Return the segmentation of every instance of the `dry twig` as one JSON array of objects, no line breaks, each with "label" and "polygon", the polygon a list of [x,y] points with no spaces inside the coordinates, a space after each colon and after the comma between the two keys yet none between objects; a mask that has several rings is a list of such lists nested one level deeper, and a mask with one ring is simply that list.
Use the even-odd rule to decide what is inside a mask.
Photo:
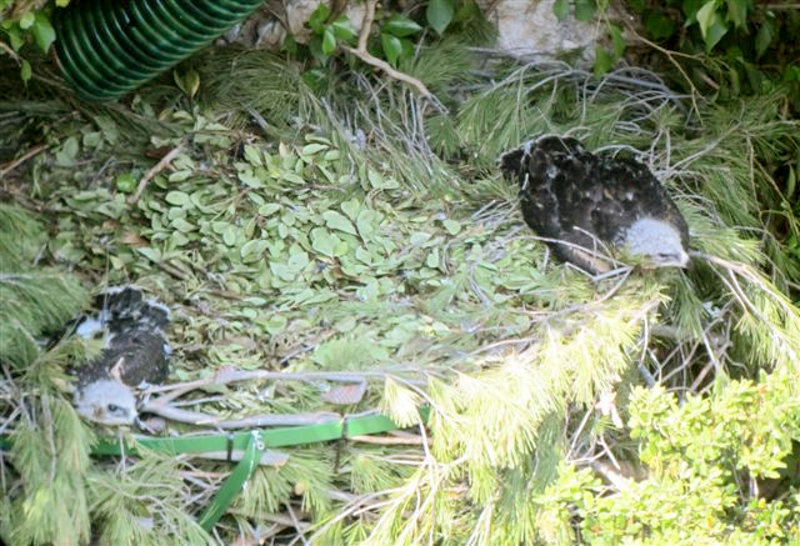
[{"label": "dry twig", "polygon": [[426,440],[419,436],[412,436],[408,437],[402,436],[383,436],[361,435],[354,436],[347,436],[349,441],[359,442],[380,445],[421,445],[424,443],[431,444],[431,442]]},{"label": "dry twig", "polygon": [[48,145],[42,144],[32,148],[20,157],[6,164],[0,171],[0,178],[4,178],[6,174],[10,172],[24,162],[48,148]]},{"label": "dry twig", "polygon": [[[230,367],[219,368],[212,376],[206,378],[174,384],[154,386],[147,390],[147,394],[169,392],[158,399],[163,402],[173,400],[193,390],[200,389],[211,386],[218,386],[240,382],[258,380],[267,380],[284,381],[288,380],[307,381],[327,381],[351,383],[363,383],[368,378],[378,378],[393,377],[397,379],[394,374],[405,373],[420,373],[420,370],[411,367],[386,370],[353,371],[343,372],[279,372],[263,370],[241,370]],[[410,383],[418,383],[414,380],[405,380]]]},{"label": "dry twig", "polygon": [[298,414],[268,414],[258,415],[237,419],[225,419],[221,416],[213,415],[181,409],[167,403],[166,396],[146,402],[141,408],[140,411],[157,415],[173,421],[202,426],[210,426],[220,429],[230,429],[257,428],[273,426],[298,426],[322,423],[333,420],[341,420],[342,416],[332,412],[322,412]]},{"label": "dry twig", "polygon": [[391,78],[405,83],[413,87],[423,96],[431,99],[433,95],[421,81],[408,74],[399,71],[395,69],[385,61],[374,56],[367,50],[367,43],[374,18],[377,0],[368,0],[366,3],[365,12],[359,36],[358,47],[354,48],[347,46],[342,46],[345,51],[354,55],[366,63],[376,67],[383,71]]},{"label": "dry twig", "polygon": [[149,181],[167,167],[172,160],[183,150],[183,145],[180,144],[171,150],[154,166],[146,172],[139,182],[136,191],[128,200],[128,204],[135,204],[139,200]]}]

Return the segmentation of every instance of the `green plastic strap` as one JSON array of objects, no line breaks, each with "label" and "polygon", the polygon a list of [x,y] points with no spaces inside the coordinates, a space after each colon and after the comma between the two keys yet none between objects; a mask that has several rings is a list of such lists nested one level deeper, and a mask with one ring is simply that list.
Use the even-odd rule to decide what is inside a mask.
[{"label": "green plastic strap", "polygon": [[[231,434],[210,434],[172,438],[134,436],[132,443],[127,440],[122,446],[118,439],[102,438],[92,448],[92,455],[120,455],[124,453],[134,456],[141,449],[148,449],[169,455],[242,450],[244,455],[200,517],[199,523],[205,530],[210,530],[222,516],[235,496],[239,493],[258,465],[266,449],[330,441],[357,436],[382,433],[401,428],[387,416],[379,414],[370,414],[333,419],[317,424],[267,429]],[[427,406],[420,409],[421,422],[427,423],[431,411]],[[7,436],[0,436],[0,448],[7,450],[12,446]]]},{"label": "green plastic strap", "polygon": [[[376,414],[332,419],[322,423],[310,425],[264,429],[258,431],[260,437],[267,447],[275,448],[330,441],[355,436],[383,433],[400,428],[394,421],[383,415]],[[226,451],[229,447],[235,450],[245,450],[250,442],[251,432],[240,432],[232,435],[232,438],[225,434],[211,434],[170,438],[134,436],[134,443],[126,442],[122,450],[118,439],[107,438],[99,440],[92,450],[93,455],[120,455],[124,452],[133,455],[138,453],[138,448],[150,449],[169,455]],[[423,423],[428,420],[429,408],[421,408],[420,413]]]},{"label": "green plastic strap", "polygon": [[242,458],[223,484],[199,518],[199,523],[206,531],[210,531],[225,512],[235,496],[242,490],[246,482],[252,475],[266,448],[257,430],[249,433],[250,439]]}]

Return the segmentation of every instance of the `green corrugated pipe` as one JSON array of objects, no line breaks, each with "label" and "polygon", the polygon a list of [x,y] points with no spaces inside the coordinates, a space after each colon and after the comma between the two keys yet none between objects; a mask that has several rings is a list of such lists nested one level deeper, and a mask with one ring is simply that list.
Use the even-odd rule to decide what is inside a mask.
[{"label": "green corrugated pipe", "polygon": [[65,77],[82,96],[99,101],[117,98],[133,90],[209,44],[228,29],[251,14],[265,0],[73,0],[67,8],[56,10],[55,25],[57,36],[55,51],[57,60]]}]

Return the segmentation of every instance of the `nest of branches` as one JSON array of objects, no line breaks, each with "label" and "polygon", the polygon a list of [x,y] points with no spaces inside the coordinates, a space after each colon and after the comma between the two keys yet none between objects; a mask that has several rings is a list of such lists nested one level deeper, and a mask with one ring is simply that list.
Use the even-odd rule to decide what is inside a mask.
[{"label": "nest of branches", "polygon": [[[435,102],[398,85],[376,85],[375,75],[355,74],[323,100],[298,84],[294,96],[268,82],[296,78],[291,69],[253,52],[236,56],[238,66],[248,66],[235,97],[225,91],[224,55],[211,58],[200,78],[209,90],[201,109],[166,102],[160,112],[134,99],[127,119],[166,127],[152,139],[119,134],[123,122],[104,114],[74,116],[68,131],[14,169],[30,164],[37,184],[5,185],[6,194],[22,196],[41,218],[4,206],[0,220],[17,230],[0,241],[1,338],[0,431],[8,440],[2,456],[2,535],[10,543],[174,543],[177,537],[193,543],[432,543],[567,542],[601,531],[619,539],[604,517],[625,499],[671,503],[663,484],[678,478],[658,467],[656,433],[687,408],[724,399],[746,413],[760,377],[796,377],[800,348],[800,314],[791,301],[799,269],[773,226],[786,221],[771,170],[798,149],[798,124],[781,119],[775,100],[768,96],[735,111],[674,94],[653,73],[624,69],[599,80],[562,64],[515,65],[493,60],[425,88],[441,97]],[[624,265],[599,280],[553,261],[544,245],[522,222],[515,191],[492,166],[499,152],[543,132],[578,136],[591,148],[623,147],[634,151],[669,188],[690,226],[693,252],[690,269],[648,273]],[[81,286],[121,284],[133,280],[172,308],[173,381],[141,392],[146,430],[97,431],[74,414],[66,368],[93,349],[71,338],[49,345],[43,341],[79,311],[87,298]],[[404,431],[270,450],[218,524],[207,532],[195,519],[232,470],[228,461],[139,450],[114,457],[91,457],[98,436],[118,436],[136,446],[136,435],[184,437],[275,427],[306,426],[374,413],[386,414]],[[702,482],[704,494],[725,493],[721,506],[744,511],[757,479],[777,472],[759,459],[743,459],[742,450],[766,445],[760,434],[797,417],[793,382],[762,381],[781,410],[769,420],[744,419],[720,437],[722,455],[706,465],[739,470]],[[685,509],[685,528],[708,524],[723,534],[731,514]],[[712,403],[701,427],[734,422]],[[784,430],[771,453],[790,453],[792,433]],[[425,83],[431,66],[420,60],[406,70]],[[627,509],[645,527],[655,525],[640,506]],[[720,392],[727,383],[742,385],[733,403]],[[247,92],[248,88],[275,94],[275,103]]]}]

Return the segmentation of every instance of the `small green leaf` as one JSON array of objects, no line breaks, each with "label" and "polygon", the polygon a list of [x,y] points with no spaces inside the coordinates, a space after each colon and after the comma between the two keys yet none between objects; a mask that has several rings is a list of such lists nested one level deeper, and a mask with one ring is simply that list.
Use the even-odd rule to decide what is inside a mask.
[{"label": "small green leaf", "polygon": [[651,38],[656,40],[660,40],[668,38],[674,34],[677,27],[675,22],[663,13],[654,11],[648,14],[645,20],[645,26],[649,33]]},{"label": "small green leaf", "polygon": [[374,169],[368,169],[367,174],[368,179],[372,187],[378,189],[382,188],[384,184],[384,178],[382,174]]},{"label": "small green leaf", "polygon": [[786,181],[786,186],[784,194],[789,199],[793,198],[796,186],[797,178],[796,171],[793,166],[789,166],[789,174]]},{"label": "small green leaf", "polygon": [[331,55],[334,51],[336,47],[336,38],[332,28],[329,26],[324,29],[322,44],[321,49],[322,53],[327,56]]},{"label": "small green leaf", "polygon": [[613,58],[606,49],[598,45],[595,50],[595,54],[594,73],[595,77],[599,78],[610,70],[613,64],[614,60]]},{"label": "small green leaf", "polygon": [[[307,45],[313,57],[323,65],[327,62],[328,56],[322,52],[322,39],[321,35],[314,35],[309,41]],[[304,75],[304,79],[308,80],[308,84],[313,84],[314,81],[324,79],[325,75],[324,71],[316,69],[312,69],[307,72],[307,77]]]},{"label": "small green leaf", "polygon": [[360,235],[365,241],[370,240],[377,230],[375,229],[377,222],[374,211],[364,208],[358,215],[356,223]]},{"label": "small green leaf", "polygon": [[41,51],[46,53],[56,37],[54,29],[48,18],[41,12],[37,12],[35,16],[35,21],[31,31],[37,44]]},{"label": "small green leaf", "polygon": [[190,99],[194,97],[199,90],[200,82],[200,75],[196,70],[192,69],[187,71],[182,78],[183,85],[181,88],[184,92]]},{"label": "small green leaf", "polygon": [[361,210],[361,203],[358,199],[354,198],[349,200],[342,203],[341,206],[342,209],[345,213],[351,220],[355,220]]},{"label": "small green leaf", "polygon": [[697,22],[697,13],[702,5],[704,0],[683,0],[682,6],[682,10],[685,17],[684,27],[688,27]]},{"label": "small green leaf", "polygon": [[19,50],[25,42],[21,34],[18,26],[14,26],[6,30],[7,35],[9,40],[9,43],[14,51],[19,51]]},{"label": "small green leaf", "polygon": [[429,25],[440,35],[446,30],[452,20],[454,13],[454,9],[453,0],[429,0],[426,12],[426,18]]},{"label": "small green leaf", "polygon": [[756,60],[758,60],[767,50],[772,42],[775,35],[773,26],[771,22],[765,19],[761,24],[756,35],[755,40]]},{"label": "small green leaf", "polygon": [[299,45],[293,35],[288,34],[284,39],[280,49],[281,51],[293,56],[297,55],[299,52]]},{"label": "small green leaf", "polygon": [[336,38],[342,41],[348,41],[353,39],[357,36],[356,32],[347,16],[341,14],[329,27],[332,28]]},{"label": "small green leaf", "polygon": [[281,315],[276,314],[272,314],[267,320],[261,323],[268,333],[272,335],[276,335],[282,332],[286,327],[288,323],[288,319]]},{"label": "small green leaf", "polygon": [[327,227],[354,235],[357,235],[356,229],[352,224],[345,216],[338,212],[333,210],[328,210],[321,215],[326,222]]},{"label": "small green leaf", "polygon": [[249,187],[254,188],[259,188],[263,186],[265,180],[255,172],[251,169],[246,169],[238,172],[238,179],[244,184]]},{"label": "small green leaf", "polygon": [[310,234],[311,238],[312,248],[319,253],[329,257],[334,257],[335,255],[337,245],[341,242],[338,238],[333,235],[325,228],[313,228]]},{"label": "small green leaf", "polygon": [[624,53],[626,48],[626,44],[622,36],[622,32],[619,26],[612,24],[609,27],[609,31],[612,41],[613,48],[614,54],[614,58],[617,59],[621,58]]},{"label": "small green leaf", "polygon": [[328,145],[317,143],[312,143],[304,146],[301,151],[301,155],[305,156],[309,156],[314,155],[324,150],[328,150]]},{"label": "small green leaf", "polygon": [[447,230],[449,234],[454,235],[458,234],[461,230],[461,226],[459,222],[451,219],[447,219],[443,221],[443,227]]},{"label": "small green leaf", "polygon": [[144,256],[152,261],[157,263],[161,261],[162,256],[160,250],[153,248],[147,247],[145,248],[137,248],[136,251],[140,254]]},{"label": "small green leaf", "polygon": [[394,14],[384,23],[381,29],[383,33],[388,33],[398,37],[406,37],[417,33],[421,31],[422,27],[417,23],[411,19],[401,14]]},{"label": "small green leaf", "polygon": [[726,20],[732,22],[735,28],[741,28],[745,26],[747,22],[748,2],[747,0],[726,0],[727,12]]},{"label": "small green leaf", "polygon": [[196,229],[196,226],[182,218],[175,218],[170,224],[176,229],[181,232],[187,233],[192,231]]},{"label": "small green leaf", "polygon": [[705,38],[706,50],[709,51],[717,44],[728,31],[728,26],[724,24],[718,14],[715,14],[715,20],[708,32],[708,34]]},{"label": "small green leaf", "polygon": [[784,82],[793,82],[800,81],[800,66],[792,64],[785,68],[781,80]]},{"label": "small green leaf", "polygon": [[167,178],[171,182],[181,182],[186,180],[193,176],[194,171],[190,169],[183,169],[171,173]]},{"label": "small green leaf", "polygon": [[424,232],[415,232],[410,236],[409,240],[412,245],[417,246],[423,245],[426,242],[431,238],[431,234]]},{"label": "small green leaf", "polygon": [[390,64],[396,66],[397,61],[402,52],[402,44],[400,39],[393,35],[386,33],[381,33],[381,42],[384,53],[387,60]]},{"label": "small green leaf", "polygon": [[36,19],[34,11],[28,11],[22,15],[18,21],[18,23],[21,29],[26,30],[32,27]]},{"label": "small green leaf", "polygon": [[244,146],[244,159],[249,163],[254,166],[263,166],[263,160],[261,152],[258,148],[249,144]]},{"label": "small green leaf", "polygon": [[255,239],[256,240],[251,240],[244,244],[240,250],[240,254],[243,259],[260,257],[266,249],[269,243],[268,241]]},{"label": "small green leaf", "polygon": [[428,254],[425,261],[426,266],[433,269],[438,267],[440,263],[440,256],[437,248],[433,248]]},{"label": "small green leaf", "polygon": [[368,178],[371,186],[376,189],[394,189],[399,187],[399,183],[395,180],[390,178],[386,178],[379,172],[373,169],[369,169],[367,172]]},{"label": "small green leaf", "polygon": [[401,38],[400,41],[402,49],[399,59],[406,59],[414,57],[415,53],[415,44],[411,39],[407,38]]},{"label": "small green leaf", "polygon": [[189,203],[189,196],[185,192],[179,191],[169,191],[165,197],[165,199],[169,204],[177,206],[182,206]]},{"label": "small green leaf", "polygon": [[137,183],[136,179],[131,172],[119,174],[115,179],[115,183],[117,190],[123,193],[132,193],[136,190]]},{"label": "small green leaf", "polygon": [[24,59],[21,64],[20,73],[20,77],[24,83],[25,82],[29,81],[32,75],[32,68],[30,62]]},{"label": "small green leaf", "polygon": [[309,18],[307,24],[316,34],[322,34],[324,30],[324,26],[330,15],[330,9],[328,4],[323,2],[316,8]]},{"label": "small green leaf", "polygon": [[235,226],[231,225],[228,225],[223,232],[223,241],[227,246],[231,247],[235,244],[237,237],[237,232]]},{"label": "small green leaf", "polygon": [[261,205],[258,210],[258,214],[262,216],[269,216],[273,214],[281,209],[281,205],[274,203],[266,203],[268,204]]},{"label": "small green leaf", "polygon": [[563,21],[568,17],[569,13],[569,0],[556,0],[553,5],[553,12],[556,17],[559,21]]},{"label": "small green leaf", "polygon": [[74,166],[76,162],[76,158],[79,150],[79,144],[78,139],[74,136],[67,138],[64,143],[56,153],[56,161],[57,165],[67,167]]},{"label": "small green leaf", "polygon": [[583,21],[583,22],[591,20],[595,15],[597,8],[596,4],[594,0],[575,0],[575,18],[579,21]]},{"label": "small green leaf", "polygon": [[707,35],[717,16],[716,9],[716,0],[710,0],[703,5],[697,12],[696,16],[703,38],[707,41]]}]

